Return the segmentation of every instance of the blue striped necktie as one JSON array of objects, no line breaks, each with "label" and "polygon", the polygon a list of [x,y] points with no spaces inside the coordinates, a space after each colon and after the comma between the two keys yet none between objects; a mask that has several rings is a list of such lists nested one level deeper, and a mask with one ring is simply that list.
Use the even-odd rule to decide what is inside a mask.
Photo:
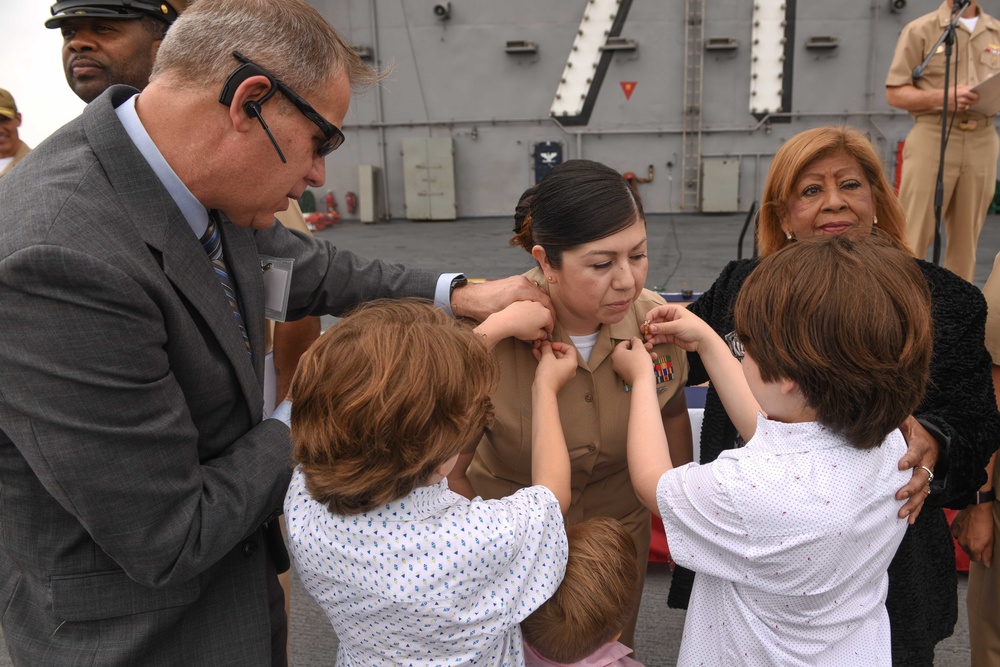
[{"label": "blue striped necktie", "polygon": [[231,308],[238,327],[244,341],[248,355],[251,356],[251,346],[238,304],[235,287],[231,279],[224,259],[217,212],[213,210],[209,212],[209,224],[200,241],[211,261],[215,273],[223,289]]}]

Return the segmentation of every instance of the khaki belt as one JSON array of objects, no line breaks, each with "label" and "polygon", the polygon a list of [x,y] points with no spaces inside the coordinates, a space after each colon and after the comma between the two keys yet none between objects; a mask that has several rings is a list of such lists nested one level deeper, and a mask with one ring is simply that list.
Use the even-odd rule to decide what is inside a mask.
[{"label": "khaki belt", "polygon": [[[993,125],[993,117],[979,114],[972,114],[964,113],[955,119],[953,128],[964,131],[973,131],[982,129]],[[941,124],[941,114],[922,114],[915,118],[916,122]],[[951,121],[949,117],[949,125],[951,125]]]}]

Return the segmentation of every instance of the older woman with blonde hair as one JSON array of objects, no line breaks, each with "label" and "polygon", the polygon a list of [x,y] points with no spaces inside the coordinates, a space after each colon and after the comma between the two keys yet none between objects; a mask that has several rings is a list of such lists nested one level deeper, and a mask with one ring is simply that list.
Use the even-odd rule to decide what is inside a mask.
[{"label": "older woman with blonde hair", "polygon": [[[992,441],[1000,426],[991,380],[991,361],[984,345],[986,306],[979,290],[944,268],[916,259],[931,291],[934,340],[930,382],[922,402],[901,427],[911,448],[899,465],[914,468],[913,479],[896,496],[907,501],[899,513],[912,521],[890,567],[887,604],[892,632],[893,665],[911,667],[933,664],[935,643],[951,635],[957,618],[957,578],[952,540],[942,507],[963,508],[976,501],[976,492],[986,480],[985,466],[995,446]],[[868,140],[859,131],[842,127],[820,127],[797,134],[786,142],[775,155],[768,173],[757,231],[760,254],[766,257],[796,240],[822,234],[883,234],[903,247],[904,213],[887,180],[879,158]],[[732,307],[741,286],[756,266],[756,260],[737,260],[728,264],[713,285],[690,308],[723,336],[733,330]],[[715,460],[721,451],[743,445],[714,388],[709,386],[699,451],[702,464]],[[693,574],[677,568],[668,601],[672,607],[686,607]],[[697,354],[689,353],[689,385],[709,380]],[[857,299],[865,298],[865,285],[857,285]]]},{"label": "older woman with blonde hair", "polygon": [[865,188],[858,188],[848,185],[844,190],[846,202],[853,201],[850,192],[859,192],[863,198],[871,199],[871,219],[857,220],[858,227],[865,231],[875,227],[904,246],[905,212],[886,179],[880,159],[866,137],[856,130],[840,127],[820,127],[800,134],[789,140],[773,158],[766,182],[757,231],[757,239],[760,255],[765,256],[772,254],[800,236],[810,236],[814,233],[838,233],[854,226],[845,221],[838,226],[830,220],[822,219],[807,234],[805,227],[794,229],[793,225],[802,225],[811,221],[799,222],[803,204],[799,204],[795,218],[788,208],[790,201],[816,201],[814,194],[797,198],[796,184],[808,173],[823,165],[818,164],[822,158],[839,162],[838,157],[859,170],[865,181]]}]

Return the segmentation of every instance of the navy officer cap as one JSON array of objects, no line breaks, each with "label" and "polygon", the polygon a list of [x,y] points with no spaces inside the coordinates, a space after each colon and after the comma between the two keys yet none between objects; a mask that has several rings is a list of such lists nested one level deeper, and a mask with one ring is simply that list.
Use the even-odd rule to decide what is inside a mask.
[{"label": "navy officer cap", "polygon": [[50,9],[52,17],[45,21],[45,26],[50,29],[59,28],[63,20],[75,18],[121,19],[136,19],[149,16],[161,20],[170,25],[189,2],[185,0],[115,0],[61,0],[54,3]]}]

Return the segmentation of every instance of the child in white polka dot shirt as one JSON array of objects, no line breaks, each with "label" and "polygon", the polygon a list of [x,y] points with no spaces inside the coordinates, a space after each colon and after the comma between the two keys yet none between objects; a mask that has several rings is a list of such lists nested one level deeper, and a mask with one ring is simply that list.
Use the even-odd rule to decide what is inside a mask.
[{"label": "child in white polka dot shirt", "polygon": [[339,640],[337,663],[339,667],[387,665],[522,665],[524,660],[519,623],[554,593],[563,576],[568,556],[563,514],[570,502],[570,467],[555,397],[576,370],[576,350],[561,343],[542,343],[535,349],[539,362],[533,387],[532,485],[498,501],[469,500],[449,490],[445,477],[467,443],[479,440],[493,413],[489,397],[499,375],[491,345],[510,334],[526,340],[540,339],[551,324],[550,312],[535,302],[519,302],[490,317],[474,330],[424,302],[389,300],[372,303],[339,322],[316,343],[301,363],[292,386],[292,438],[297,465],[284,504],[290,551],[306,589],[326,611]]},{"label": "child in white polka dot shirt", "polygon": [[650,359],[639,338],[618,347],[613,356],[614,369],[633,386],[628,437],[629,470],[638,497],[662,518],[674,561],[696,572],[677,665],[753,665],[870,667],[891,665],[890,625],[885,605],[888,583],[887,568],[909,524],[897,515],[902,504],[894,495],[912,476],[897,467],[907,448],[898,428],[921,401],[928,376],[932,341],[928,286],[912,256],[883,239],[820,235],[792,244],[762,260],[746,280],[734,307],[735,330],[725,342],[705,323],[682,307],[667,305],[650,312],[649,341],[672,341],[698,352],[746,446],[724,452],[712,464],[672,467],[657,407]]}]

